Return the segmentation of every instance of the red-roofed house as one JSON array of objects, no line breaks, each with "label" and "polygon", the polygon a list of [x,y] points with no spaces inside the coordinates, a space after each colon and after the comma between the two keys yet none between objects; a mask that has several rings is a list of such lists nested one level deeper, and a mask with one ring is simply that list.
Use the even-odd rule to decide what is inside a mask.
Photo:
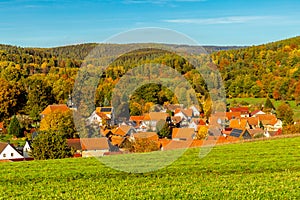
[{"label": "red-roofed house", "polygon": [[230,108],[230,112],[240,112],[241,113],[241,117],[249,117],[250,114],[249,109],[248,107],[232,107],[234,108]]},{"label": "red-roofed house", "polygon": [[242,118],[241,117],[241,112],[226,112],[226,116],[227,120],[236,119]]},{"label": "red-roofed house", "polygon": [[258,116],[256,115],[267,114],[260,110],[256,110],[252,112],[251,111],[251,116],[254,117]]}]

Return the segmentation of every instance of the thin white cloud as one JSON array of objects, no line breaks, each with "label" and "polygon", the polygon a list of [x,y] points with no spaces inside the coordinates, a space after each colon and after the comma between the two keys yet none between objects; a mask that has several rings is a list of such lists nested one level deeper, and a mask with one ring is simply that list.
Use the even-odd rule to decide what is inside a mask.
[{"label": "thin white cloud", "polygon": [[240,23],[244,23],[248,22],[253,21],[268,19],[274,19],[274,17],[266,16],[231,16],[227,17],[211,18],[202,18],[184,19],[172,19],[163,20],[161,21],[171,23],[190,24],[227,24]]}]

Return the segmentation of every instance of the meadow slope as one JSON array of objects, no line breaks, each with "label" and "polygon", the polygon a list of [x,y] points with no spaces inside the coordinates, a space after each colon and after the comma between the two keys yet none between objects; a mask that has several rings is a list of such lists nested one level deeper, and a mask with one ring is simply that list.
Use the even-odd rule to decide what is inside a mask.
[{"label": "meadow slope", "polygon": [[85,158],[8,163],[1,163],[0,188],[0,199],[7,199],[300,199],[300,137],[295,138],[288,138],[217,146],[203,159],[199,158],[199,148],[190,149],[179,159],[171,165],[158,171],[139,174],[122,172],[111,169],[102,164],[96,158]]}]

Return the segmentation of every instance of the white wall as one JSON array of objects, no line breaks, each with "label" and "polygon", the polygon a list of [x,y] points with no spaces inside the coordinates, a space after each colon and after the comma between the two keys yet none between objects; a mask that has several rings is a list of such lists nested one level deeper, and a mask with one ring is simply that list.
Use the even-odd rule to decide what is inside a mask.
[{"label": "white wall", "polygon": [[[14,149],[11,145],[7,145],[3,151],[1,152],[0,156],[0,160],[13,159],[25,158],[22,155]],[[6,155],[5,157],[3,156]]]}]

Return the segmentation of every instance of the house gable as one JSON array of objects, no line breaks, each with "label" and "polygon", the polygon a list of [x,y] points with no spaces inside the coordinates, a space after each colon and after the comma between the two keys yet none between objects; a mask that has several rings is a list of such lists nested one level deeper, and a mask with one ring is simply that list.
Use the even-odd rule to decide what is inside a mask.
[{"label": "house gable", "polygon": [[2,143],[1,141],[0,146],[0,160],[5,160],[18,159],[22,159],[24,158],[14,147],[7,143]]}]

